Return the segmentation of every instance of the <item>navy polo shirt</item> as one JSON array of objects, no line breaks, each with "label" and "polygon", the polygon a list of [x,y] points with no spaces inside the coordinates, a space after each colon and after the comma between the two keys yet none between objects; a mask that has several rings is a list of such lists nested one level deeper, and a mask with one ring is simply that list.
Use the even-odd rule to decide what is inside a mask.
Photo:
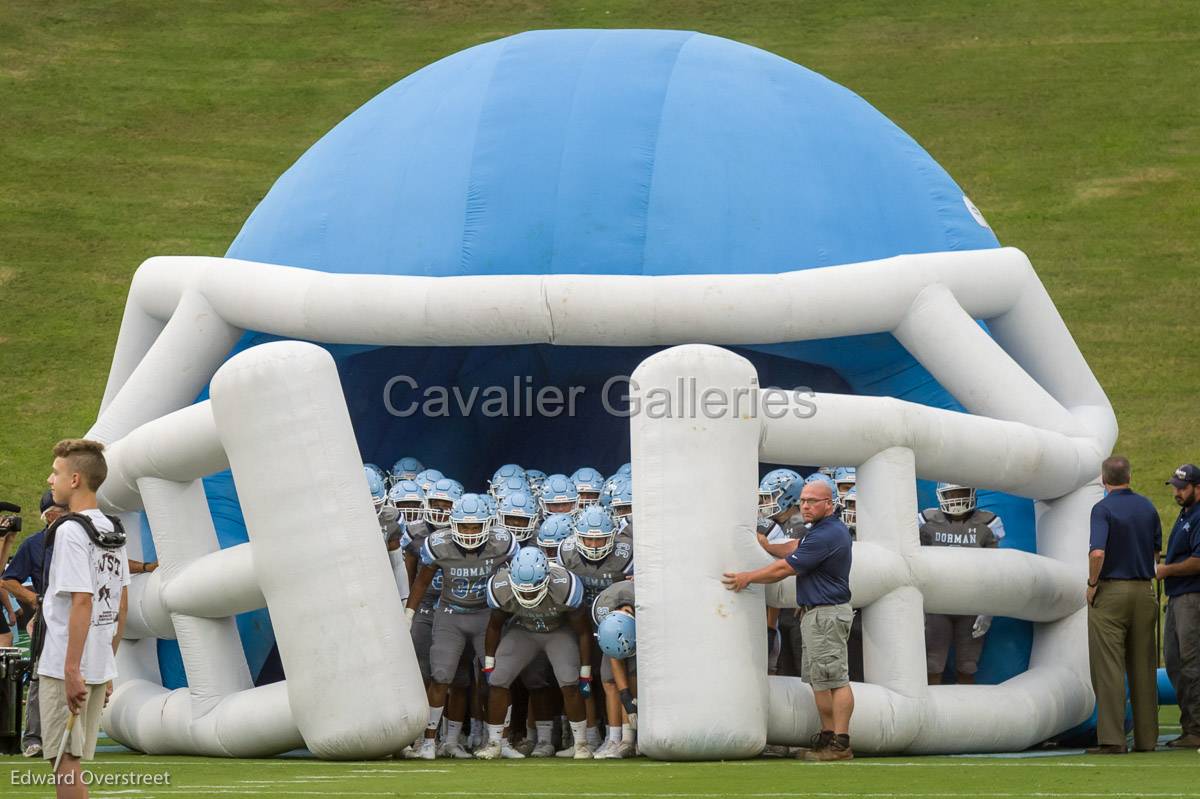
[{"label": "navy polo shirt", "polygon": [[797,574],[796,589],[797,605],[836,605],[850,602],[849,578],[852,556],[852,541],[848,527],[838,519],[831,516],[815,523],[786,560]]},{"label": "navy polo shirt", "polygon": [[42,530],[27,538],[21,545],[0,578],[4,580],[12,579],[22,584],[27,579],[31,580],[34,593],[40,596],[44,594],[45,586],[43,580],[44,573],[45,543],[46,532]]},{"label": "navy polo shirt", "polygon": [[[1189,508],[1181,511],[1173,527],[1168,545],[1165,562],[1169,564],[1180,562],[1192,557],[1200,557],[1200,503],[1196,503]],[[1191,575],[1184,577],[1168,577],[1164,580],[1165,592],[1169,597],[1200,592],[1200,575]]]},{"label": "navy polo shirt", "polygon": [[1111,492],[1091,509],[1090,550],[1103,550],[1105,555],[1099,579],[1131,580],[1149,580],[1153,578],[1155,564],[1154,553],[1161,551],[1162,543],[1161,523],[1157,510],[1149,500],[1129,489],[1118,489]]}]

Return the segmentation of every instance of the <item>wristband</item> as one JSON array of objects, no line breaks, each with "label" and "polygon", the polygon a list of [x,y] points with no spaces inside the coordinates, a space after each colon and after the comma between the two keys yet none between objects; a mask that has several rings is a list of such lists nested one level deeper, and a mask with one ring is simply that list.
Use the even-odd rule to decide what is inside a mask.
[{"label": "wristband", "polygon": [[1097,587],[1098,583],[1098,579],[1097,582],[1094,583],[1090,581],[1087,582],[1087,586],[1091,588]]},{"label": "wristband", "polygon": [[590,664],[581,666],[580,671],[580,680],[591,680],[591,675],[592,669]]},{"label": "wristband", "polygon": [[490,672],[494,670],[495,662],[495,656],[485,656],[483,670],[486,672]]}]

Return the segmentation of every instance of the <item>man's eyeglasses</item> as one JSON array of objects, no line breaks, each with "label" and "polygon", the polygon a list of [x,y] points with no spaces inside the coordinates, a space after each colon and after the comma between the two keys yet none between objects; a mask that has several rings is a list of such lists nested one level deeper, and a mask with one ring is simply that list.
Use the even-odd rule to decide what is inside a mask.
[{"label": "man's eyeglasses", "polygon": [[802,498],[799,500],[799,504],[804,505],[813,505],[818,504],[824,502],[830,502],[833,500],[830,498],[813,499],[811,498]]}]

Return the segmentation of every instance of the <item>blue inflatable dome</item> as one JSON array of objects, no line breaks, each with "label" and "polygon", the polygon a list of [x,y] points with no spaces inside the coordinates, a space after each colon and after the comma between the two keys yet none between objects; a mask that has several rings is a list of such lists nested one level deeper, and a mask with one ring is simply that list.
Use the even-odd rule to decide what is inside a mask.
[{"label": "blue inflatable dome", "polygon": [[[358,109],[308,150],[271,188],[227,251],[229,257],[335,272],[438,276],[571,273],[663,275],[784,272],[924,252],[998,247],[998,241],[953,180],[915,141],[853,92],[783,58],[734,41],[692,32],[567,30],[527,32],[456,53],[403,79]],[[591,464],[607,474],[628,458],[628,421],[604,412],[600,390],[612,375],[627,374],[654,349],[546,346],[333,348],[364,460],[386,464],[410,454],[475,487],[500,463],[517,462],[553,473]],[[892,396],[945,408],[960,407],[888,334],[737,349],[757,365],[762,384]],[[529,376],[532,385],[585,386],[587,390],[574,418],[484,418],[478,409],[441,418],[396,418],[382,399],[389,377],[408,374],[424,386],[512,386],[514,376]],[[979,679],[993,683],[1027,668],[1030,625],[999,619],[990,638]],[[247,540],[231,479],[226,473],[205,483],[224,546]],[[1003,516],[1009,536],[1004,545],[1033,550],[1033,513],[1029,501],[983,492],[980,502]],[[253,670],[258,674],[272,641],[265,610],[239,619]],[[164,677],[181,681],[164,650]],[[250,332],[239,350],[268,339]],[[922,486],[923,503],[934,504],[932,486]]]}]

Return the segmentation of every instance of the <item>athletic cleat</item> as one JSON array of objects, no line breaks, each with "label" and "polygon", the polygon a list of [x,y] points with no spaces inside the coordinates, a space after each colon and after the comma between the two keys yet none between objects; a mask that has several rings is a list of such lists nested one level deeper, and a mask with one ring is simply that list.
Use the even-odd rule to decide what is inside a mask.
[{"label": "athletic cleat", "polygon": [[504,759],[524,759],[525,755],[505,741],[502,745],[500,751],[500,757]]},{"label": "athletic cleat", "polygon": [[534,748],[534,741],[527,737],[514,746],[513,748],[524,756],[530,756]]},{"label": "athletic cleat", "polygon": [[592,750],[585,744],[577,744],[574,749],[572,755],[573,759],[581,760],[584,759],[592,759],[593,755]]},{"label": "athletic cleat", "polygon": [[494,742],[476,751],[474,756],[478,759],[489,760],[499,759],[502,755],[501,746],[499,742]]},{"label": "athletic cleat", "polygon": [[537,743],[530,754],[531,758],[549,758],[556,756],[556,751],[553,743],[546,741]]},{"label": "athletic cleat", "polygon": [[606,740],[593,754],[593,759],[607,759],[617,757],[614,753],[615,749],[613,742]]},{"label": "athletic cleat", "polygon": [[31,743],[24,748],[22,753],[25,758],[32,758],[39,757],[42,753],[42,746],[38,743]]},{"label": "athletic cleat", "polygon": [[629,742],[619,742],[614,748],[612,757],[616,759],[631,759],[637,756],[636,744]]},{"label": "athletic cleat", "polygon": [[458,759],[471,759],[475,756],[463,747],[459,741],[446,742],[439,748],[437,753],[439,757]]},{"label": "athletic cleat", "polygon": [[427,740],[431,740],[430,744],[421,746],[416,755],[416,759],[431,760],[436,759],[436,748],[432,743],[432,738]]}]

